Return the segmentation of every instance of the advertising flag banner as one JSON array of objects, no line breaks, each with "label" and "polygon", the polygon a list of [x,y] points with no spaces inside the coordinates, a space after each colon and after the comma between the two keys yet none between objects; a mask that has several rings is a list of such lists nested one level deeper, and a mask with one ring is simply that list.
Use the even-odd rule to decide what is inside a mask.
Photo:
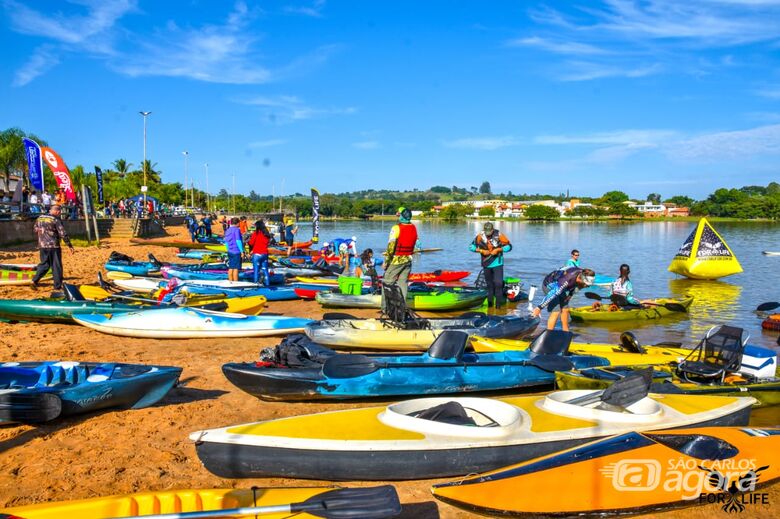
[{"label": "advertising flag banner", "polygon": [[41,148],[36,142],[24,137],[24,144],[25,154],[28,162],[29,170],[29,176],[31,187],[39,192],[43,192],[44,188],[43,166],[42,159]]},{"label": "advertising flag banner", "polygon": [[313,227],[312,242],[317,243],[319,240],[319,216],[320,208],[319,193],[317,189],[311,188],[312,206],[312,217]]},{"label": "advertising flag banner", "polygon": [[53,149],[46,147],[42,148],[42,156],[52,171],[57,183],[58,187],[64,190],[67,200],[72,201],[76,201],[76,196],[68,169],[64,161]]},{"label": "advertising flag banner", "polygon": [[96,176],[97,188],[98,204],[104,204],[103,183],[103,176],[101,168],[95,165],[95,172]]}]

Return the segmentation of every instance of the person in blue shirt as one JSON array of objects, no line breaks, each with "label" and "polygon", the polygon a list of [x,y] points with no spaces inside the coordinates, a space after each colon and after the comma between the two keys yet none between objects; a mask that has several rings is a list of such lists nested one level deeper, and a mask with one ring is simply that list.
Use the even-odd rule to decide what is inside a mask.
[{"label": "person in blue shirt", "polygon": [[213,222],[211,218],[211,215],[208,214],[202,218],[202,224],[205,230],[205,234],[207,238],[213,237],[212,236],[212,226]]},{"label": "person in blue shirt", "polygon": [[504,266],[503,254],[512,250],[512,246],[507,237],[497,230],[491,222],[486,222],[483,227],[483,232],[477,235],[470,246],[471,251],[481,254],[481,263],[487,285],[487,301],[488,307],[501,307],[504,303],[504,292],[503,287],[504,281],[503,264]]},{"label": "person in blue shirt", "polygon": [[233,217],[229,228],[225,231],[224,242],[227,250],[228,278],[231,281],[238,281],[239,270],[241,269],[243,248],[242,236],[238,226],[239,222],[239,218]]},{"label": "person in blue shirt", "polygon": [[576,267],[565,269],[560,269],[552,272],[545,277],[542,283],[543,290],[546,295],[540,303],[532,312],[532,317],[539,317],[543,308],[547,308],[550,313],[547,324],[547,329],[554,329],[559,316],[561,317],[561,326],[564,331],[569,331],[569,313],[568,303],[577,290],[592,285],[595,277],[595,272],[590,269],[584,269]]},{"label": "person in blue shirt", "polygon": [[580,252],[576,249],[572,249],[570,259],[567,260],[563,268],[580,267]]}]

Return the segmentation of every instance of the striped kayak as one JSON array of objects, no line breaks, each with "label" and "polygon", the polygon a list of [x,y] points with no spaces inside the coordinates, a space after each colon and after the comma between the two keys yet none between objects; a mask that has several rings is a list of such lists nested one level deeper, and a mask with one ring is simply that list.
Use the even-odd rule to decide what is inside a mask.
[{"label": "striped kayak", "polygon": [[166,308],[151,312],[137,311],[114,315],[90,315],[74,316],[74,320],[80,324],[104,333],[121,336],[166,339],[187,338],[230,337],[253,337],[286,334],[301,331],[312,320],[303,318],[280,316],[250,316],[190,308]]},{"label": "striped kayak", "polygon": [[469,337],[463,332],[447,331],[438,337],[427,351],[421,354],[362,355],[340,354],[311,342],[302,336],[290,336],[274,349],[274,357],[280,362],[256,363],[229,363],[222,366],[224,376],[237,387],[258,398],[272,400],[339,400],[360,398],[410,396],[504,390],[522,387],[550,386],[555,378],[555,371],[573,365],[581,368],[607,365],[607,360],[598,357],[564,355],[571,335],[554,330],[545,333],[532,350],[475,354],[465,351]]},{"label": "striped kayak", "polygon": [[[179,290],[192,294],[224,294],[230,297],[264,296],[269,301],[293,300],[298,299],[293,286],[275,286],[267,287],[250,282],[221,280],[188,280],[179,282]],[[163,280],[147,278],[135,278],[126,280],[114,280],[113,283],[120,288],[139,293],[147,294],[167,286],[167,281]]]},{"label": "striped kayak", "polygon": [[[15,322],[53,322],[72,323],[74,315],[99,314],[110,314],[134,311],[139,311],[139,306],[135,305],[112,302],[55,300],[36,299],[32,300],[8,300],[0,299],[0,319]],[[160,307],[147,307],[153,309]]]},{"label": "striped kayak", "polygon": [[[723,381],[718,380],[701,383],[683,379],[677,375],[675,368],[669,365],[657,365],[653,367],[653,384],[651,390],[656,393],[693,394],[702,395],[750,396],[756,399],[755,407],[763,406],[780,405],[780,369],[771,377],[758,378],[744,373],[733,373],[726,376]],[[646,369],[648,366],[610,366],[575,370],[556,373],[556,384],[559,389],[605,389],[614,383],[639,370]],[[745,349],[745,356],[759,357],[758,350],[766,350],[770,355],[772,350],[749,345]]]},{"label": "striped kayak", "polygon": [[[581,391],[558,391],[542,396],[519,396],[494,399],[467,397],[442,397],[415,399],[388,405],[311,414],[195,432],[190,437],[206,469],[222,478],[257,477],[307,478],[329,480],[399,480],[457,476],[501,468],[509,460],[520,462],[547,455],[603,437],[637,431],[703,426],[747,425],[754,398],[689,395],[648,395],[625,407],[602,408],[599,391]],[[594,397],[596,402],[581,405],[575,398]]]},{"label": "striped kayak", "polygon": [[[37,264],[4,264],[0,263],[0,286],[7,285],[22,285],[31,284],[37,268]],[[51,279],[51,273],[49,272],[41,279]]]},{"label": "striped kayak", "polygon": [[[408,279],[409,282],[452,282],[461,280],[468,276],[471,272],[463,271],[446,271],[436,270],[438,271],[423,273],[410,273]],[[302,282],[326,283],[336,285],[338,285],[338,278],[327,279],[316,278],[311,278],[303,276],[298,276],[295,280]],[[365,283],[370,283],[370,278],[364,277]]]},{"label": "striped kayak", "polygon": [[531,333],[540,322],[537,318],[513,316],[489,316],[484,314],[468,315],[457,318],[438,318],[424,319],[416,323],[420,328],[400,329],[382,320],[376,319],[343,319],[325,320],[309,323],[305,329],[306,335],[316,343],[342,349],[371,349],[405,351],[425,351],[434,340],[445,330],[460,330],[472,335],[502,338],[518,337]]},{"label": "striped kayak", "polygon": [[[649,306],[639,309],[623,309],[615,311],[609,311],[609,305],[602,305],[599,310],[595,310],[590,306],[575,308],[570,309],[571,318],[576,321],[595,322],[603,322],[637,320],[648,320],[659,319],[673,315],[687,315],[682,312],[675,312],[668,309],[663,306]],[[665,303],[675,303],[680,304],[687,310],[695,299],[691,296],[680,299],[656,299],[652,301],[657,305],[662,305]]]},{"label": "striped kayak", "polygon": [[[594,355],[608,359],[611,365],[616,366],[646,365],[667,364],[674,362],[678,362],[688,356],[692,350],[684,348],[679,345],[650,345],[641,347],[644,351],[640,353],[621,344],[578,343],[573,341],[569,349],[570,353],[578,355]],[[523,340],[499,339],[490,339],[477,336],[472,338],[472,345],[475,351],[479,352],[498,351],[517,349],[526,349],[530,343]]]},{"label": "striped kayak", "polygon": [[[162,274],[166,279],[175,278],[183,280],[202,280],[209,281],[228,280],[228,273],[227,269],[222,270],[212,269],[208,270],[182,269],[171,267],[163,267],[161,270]],[[275,285],[285,284],[285,275],[278,273],[272,273],[270,276],[270,284]],[[239,279],[246,281],[252,279],[254,275],[253,270],[246,269],[238,271]]]},{"label": "striped kayak", "polygon": [[[270,519],[321,519],[323,511],[330,507],[334,512],[355,512],[351,517],[366,519],[382,519],[396,516],[402,511],[395,488],[388,486],[369,488],[304,487],[233,489],[196,489],[168,490],[109,496],[77,500],[45,503],[0,509],[0,515],[5,514],[22,519],[60,519],[67,518],[90,519],[106,519],[169,514],[189,514],[206,513],[208,517],[260,517]],[[260,515],[240,510],[256,507],[276,507],[274,511],[265,511]],[[304,511],[307,505],[321,513],[309,514]],[[218,511],[225,511],[218,515]]]},{"label": "striped kayak", "polygon": [[[780,428],[705,427],[688,429],[668,429],[651,432],[628,432],[582,445],[547,457],[530,460],[484,474],[474,475],[453,482],[436,484],[432,490],[435,497],[447,503],[470,511],[488,515],[561,516],[571,517],[636,513],[659,510],[673,506],[694,505],[709,501],[706,497],[720,498],[718,507],[725,508],[731,503],[735,512],[746,509],[740,502],[739,491],[754,492],[757,483],[763,485],[780,478],[780,466],[776,463],[780,440]],[[763,515],[755,508],[756,518]],[[701,511],[700,516],[707,517],[707,512]]]},{"label": "striped kayak", "polygon": [[150,406],[162,399],[177,382],[182,370],[176,367],[137,365],[133,364],[62,361],[58,362],[11,362],[0,364],[0,422],[37,422],[111,407],[141,408]]},{"label": "striped kayak", "polygon": [[[482,305],[487,295],[487,291],[474,289],[463,289],[455,287],[430,290],[412,290],[408,291],[407,304],[410,309],[421,311],[451,311],[471,308]],[[381,295],[377,294],[351,295],[332,292],[321,291],[316,294],[316,299],[323,307],[334,308],[381,308]]]}]

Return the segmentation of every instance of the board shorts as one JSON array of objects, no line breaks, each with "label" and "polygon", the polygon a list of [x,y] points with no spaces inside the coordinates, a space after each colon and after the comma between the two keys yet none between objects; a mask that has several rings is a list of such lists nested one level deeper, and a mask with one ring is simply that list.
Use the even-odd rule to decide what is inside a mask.
[{"label": "board shorts", "polygon": [[240,270],[242,265],[242,257],[241,253],[227,253],[228,258],[227,261],[228,269],[236,269]]},{"label": "board shorts", "polygon": [[[570,300],[572,296],[564,293],[551,300],[547,307],[548,312],[556,311],[556,307],[558,310],[562,310],[567,307]],[[544,286],[544,292],[545,294],[558,289],[558,283],[554,281],[554,283]]]}]

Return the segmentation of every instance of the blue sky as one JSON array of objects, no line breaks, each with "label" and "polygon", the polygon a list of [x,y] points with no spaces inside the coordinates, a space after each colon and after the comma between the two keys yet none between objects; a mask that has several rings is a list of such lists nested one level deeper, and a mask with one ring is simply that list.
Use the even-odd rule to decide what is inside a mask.
[{"label": "blue sky", "polygon": [[209,190],[230,189],[234,173],[238,191],[286,194],[316,186],[326,193],[371,188],[423,189],[438,184],[470,187],[488,179],[496,191],[596,194],[619,188],[638,198],[652,192],[703,197],[718,187],[780,182],[780,0],[512,1],[269,2],[102,0],[36,1],[0,0],[0,127],[17,126],[46,138],[69,165],[106,166],[119,157],[139,165],[143,155],[143,122],[138,110],[153,111],[148,120],[148,157],[159,166],[166,181],[184,181],[184,149],[189,152],[189,175],[205,189],[205,163],[209,164]]}]

